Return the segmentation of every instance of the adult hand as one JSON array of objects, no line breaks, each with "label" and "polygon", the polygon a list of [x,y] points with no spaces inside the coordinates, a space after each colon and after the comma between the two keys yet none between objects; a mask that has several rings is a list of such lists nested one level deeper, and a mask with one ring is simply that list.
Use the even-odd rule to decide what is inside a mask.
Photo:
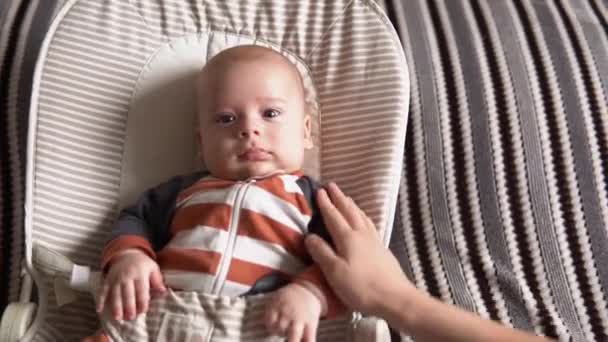
[{"label": "adult hand", "polygon": [[350,197],[345,196],[335,183],[329,183],[326,191],[322,189],[317,192],[317,201],[327,228],[335,244],[335,252],[323,239],[311,233],[305,241],[310,254],[314,260],[320,267],[329,283],[336,294],[350,309],[380,316],[385,313],[388,298],[394,298],[409,290],[414,288],[402,271],[398,261],[384,246],[373,223],[354,202]]},{"label": "adult hand", "polygon": [[343,194],[335,184],[329,184],[327,191],[320,190],[316,196],[327,228],[333,239],[335,246],[335,251],[322,239],[312,234],[305,241],[310,254],[322,270],[327,280],[341,300],[352,309],[384,318],[394,327],[420,341],[492,341],[545,342],[551,340],[506,327],[494,321],[483,319],[475,314],[440,301],[416,289],[403,273],[396,259],[383,245],[372,222],[355,204],[353,200]]}]

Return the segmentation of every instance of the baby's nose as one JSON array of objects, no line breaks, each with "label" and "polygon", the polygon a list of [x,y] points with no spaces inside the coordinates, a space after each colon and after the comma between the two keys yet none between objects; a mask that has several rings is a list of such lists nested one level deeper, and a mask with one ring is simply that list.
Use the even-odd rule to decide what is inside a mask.
[{"label": "baby's nose", "polygon": [[243,138],[248,138],[255,135],[255,136],[259,136],[259,131],[257,130],[250,130],[252,131],[246,130],[244,130],[240,132],[240,137]]},{"label": "baby's nose", "polygon": [[239,136],[242,138],[249,138],[253,136],[258,136],[260,135],[260,131],[256,124],[253,122],[246,122],[252,120],[244,120],[244,121],[239,129]]}]

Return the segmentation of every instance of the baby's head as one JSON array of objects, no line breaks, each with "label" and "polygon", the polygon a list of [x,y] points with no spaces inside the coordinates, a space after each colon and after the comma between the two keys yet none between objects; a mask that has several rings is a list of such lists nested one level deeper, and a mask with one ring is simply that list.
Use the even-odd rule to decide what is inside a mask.
[{"label": "baby's head", "polygon": [[311,120],[305,100],[303,83],[298,71],[292,63],[278,52],[264,47],[248,45],[229,48],[210,59],[202,70],[198,80],[198,139],[204,163],[213,176],[226,179],[242,180],[254,177],[262,177],[277,172],[292,172],[302,167],[305,148],[312,148],[311,131]]}]

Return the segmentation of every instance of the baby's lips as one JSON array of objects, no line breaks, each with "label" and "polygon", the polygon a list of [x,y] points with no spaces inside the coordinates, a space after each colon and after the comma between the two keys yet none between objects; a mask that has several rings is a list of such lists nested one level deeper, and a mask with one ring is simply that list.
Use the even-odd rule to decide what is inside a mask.
[{"label": "baby's lips", "polygon": [[253,148],[254,149],[249,149],[247,150],[243,153],[239,155],[239,158],[243,160],[250,161],[264,161],[269,159],[270,157],[270,153],[266,151],[261,149]]}]

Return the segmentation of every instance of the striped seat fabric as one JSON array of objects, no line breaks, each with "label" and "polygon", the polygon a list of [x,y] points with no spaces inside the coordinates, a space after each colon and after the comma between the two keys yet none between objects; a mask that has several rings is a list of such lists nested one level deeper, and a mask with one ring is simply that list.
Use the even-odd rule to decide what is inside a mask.
[{"label": "striped seat fabric", "polygon": [[[124,149],[130,118],[130,107],[141,76],[156,52],[185,37],[200,34],[222,34],[241,35],[288,52],[298,57],[307,67],[315,85],[320,109],[320,153],[319,160],[321,180],[334,180],[372,217],[388,242],[397,195],[399,175],[403,153],[409,86],[403,51],[396,34],[376,3],[368,0],[348,1],[230,1],[212,0],[204,1],[170,0],[162,1],[75,0],[66,2],[52,24],[41,51],[36,71],[30,116],[26,206],[26,260],[30,265],[32,244],[38,244],[65,255],[79,264],[97,266],[110,227],[119,208],[124,166]],[[91,298],[83,296],[73,303],[58,306],[51,279],[38,274],[35,278],[39,290],[40,306],[33,328],[26,337],[36,341],[71,340],[90,334],[98,325]],[[166,160],[159,154],[154,161],[161,165]]]},{"label": "striped seat fabric", "polygon": [[45,36],[54,14],[63,1],[59,0],[37,1],[13,0],[0,2],[0,165],[0,280],[0,313],[6,306],[7,302],[17,300],[19,295],[24,247],[23,215],[26,154],[29,106],[32,87],[33,70],[41,43]]}]

